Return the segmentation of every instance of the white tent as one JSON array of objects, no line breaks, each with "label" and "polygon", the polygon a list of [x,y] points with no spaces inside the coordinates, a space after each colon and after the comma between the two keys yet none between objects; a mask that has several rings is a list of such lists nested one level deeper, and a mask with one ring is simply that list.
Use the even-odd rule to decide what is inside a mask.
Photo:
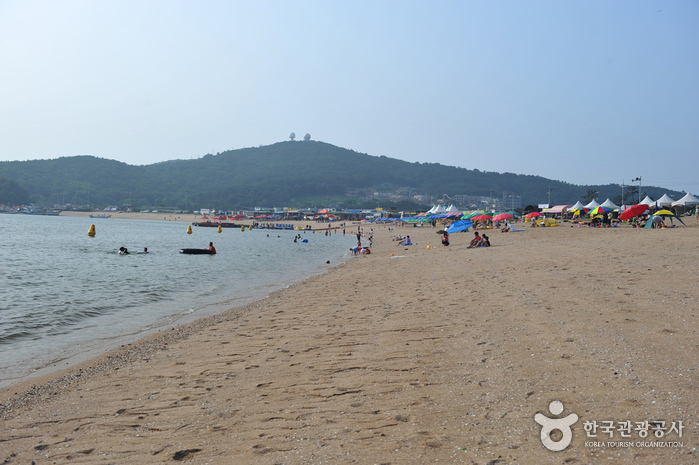
[{"label": "white tent", "polygon": [[614,210],[619,209],[620,207],[612,202],[608,197],[601,205],[601,206],[610,208]]},{"label": "white tent", "polygon": [[671,198],[666,194],[665,193],[662,197],[655,202],[659,207],[671,206],[674,201],[672,198]]},{"label": "white tent", "polygon": [[655,201],[651,198],[648,196],[647,196],[638,204],[643,204],[651,206],[655,205]]},{"label": "white tent", "polygon": [[457,212],[459,211],[452,203],[445,211],[448,212]]},{"label": "white tent", "polygon": [[592,200],[591,202],[584,206],[586,207],[583,208],[588,208],[591,210],[601,205],[595,200]]},{"label": "white tent", "polygon": [[441,207],[443,206],[439,204],[434,206],[428,211],[428,213],[433,214],[437,214],[441,213],[445,211],[444,207]]},{"label": "white tent", "polygon": [[677,201],[673,202],[672,205],[673,207],[678,206],[696,205],[699,204],[699,198],[696,197],[690,193],[687,193],[686,195]]},{"label": "white tent", "polygon": [[568,209],[569,211],[574,210],[581,209],[579,208],[584,208],[584,205],[579,201],[577,201],[575,205]]}]

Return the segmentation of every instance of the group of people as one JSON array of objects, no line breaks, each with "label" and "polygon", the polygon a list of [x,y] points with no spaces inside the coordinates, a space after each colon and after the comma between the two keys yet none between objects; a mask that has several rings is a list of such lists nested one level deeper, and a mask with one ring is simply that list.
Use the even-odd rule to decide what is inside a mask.
[{"label": "group of people", "polygon": [[474,237],[467,248],[481,247],[482,246],[489,247],[490,245],[489,239],[487,235],[485,234],[481,235],[476,231]]},{"label": "group of people", "polygon": [[362,247],[358,245],[351,248],[350,249],[353,255],[366,255],[371,254],[371,252],[370,248],[366,247]]},{"label": "group of people", "polygon": [[[129,254],[130,253],[127,248],[122,246],[122,247],[119,248],[119,250],[118,254],[123,255]],[[144,247],[143,251],[137,253],[148,253],[148,251],[147,247]]]}]

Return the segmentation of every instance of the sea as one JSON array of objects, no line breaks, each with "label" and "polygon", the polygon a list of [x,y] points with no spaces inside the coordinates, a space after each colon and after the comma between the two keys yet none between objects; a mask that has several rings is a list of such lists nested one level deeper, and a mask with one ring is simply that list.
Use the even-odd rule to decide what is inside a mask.
[{"label": "sea", "polygon": [[[187,222],[0,214],[0,388],[30,376],[56,370],[162,329],[185,323],[263,298],[272,292],[318,274],[350,257],[349,249],[357,239],[351,234],[303,231],[225,228],[219,234],[216,228],[192,227],[192,234],[187,234]],[[178,253],[181,248],[207,248],[212,241],[217,250],[217,255],[187,255]],[[97,229],[94,238],[87,235],[91,224]],[[130,250],[128,256],[117,253],[122,246]],[[146,246],[149,253],[140,253]],[[293,242],[298,233],[302,238]]]}]

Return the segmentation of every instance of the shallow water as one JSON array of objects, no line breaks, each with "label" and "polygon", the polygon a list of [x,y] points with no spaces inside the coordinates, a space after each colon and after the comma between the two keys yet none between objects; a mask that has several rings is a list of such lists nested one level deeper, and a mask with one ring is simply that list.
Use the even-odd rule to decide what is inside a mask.
[{"label": "shallow water", "polygon": [[[187,223],[176,222],[12,215],[0,215],[0,387],[36,370],[124,335],[140,335],[149,330],[211,314],[264,297],[270,292],[323,271],[328,259],[333,264],[344,258],[355,239],[350,235],[316,233],[297,231],[278,231],[225,229],[219,234],[215,228],[193,228],[193,235],[186,234]],[[206,248],[211,240],[215,243],[217,255],[184,255],[177,252],[182,248]],[[310,242],[294,244],[293,237],[299,233]],[[96,225],[96,237],[88,237],[87,232],[91,223]],[[120,246],[126,246],[131,253],[123,256],[117,253]],[[149,254],[134,253],[148,247]]]}]

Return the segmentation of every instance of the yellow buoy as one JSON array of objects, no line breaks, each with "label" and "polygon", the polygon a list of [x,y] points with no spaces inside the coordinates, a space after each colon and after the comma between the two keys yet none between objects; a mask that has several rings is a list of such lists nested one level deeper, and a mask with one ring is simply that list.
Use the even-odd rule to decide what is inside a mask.
[{"label": "yellow buoy", "polygon": [[192,230],[191,225],[188,225],[187,232],[187,234],[192,234]]},{"label": "yellow buoy", "polygon": [[249,225],[249,230],[252,230],[252,225]]},{"label": "yellow buoy", "polygon": [[220,224],[218,227],[218,228],[217,232],[220,233],[222,232],[222,228]]},{"label": "yellow buoy", "polygon": [[92,224],[91,225],[88,232],[88,236],[93,237],[94,237],[96,233],[95,226],[96,225]]},{"label": "yellow buoy", "polygon": [[244,232],[245,230],[245,226],[243,226],[245,225],[241,226],[241,232]]}]

